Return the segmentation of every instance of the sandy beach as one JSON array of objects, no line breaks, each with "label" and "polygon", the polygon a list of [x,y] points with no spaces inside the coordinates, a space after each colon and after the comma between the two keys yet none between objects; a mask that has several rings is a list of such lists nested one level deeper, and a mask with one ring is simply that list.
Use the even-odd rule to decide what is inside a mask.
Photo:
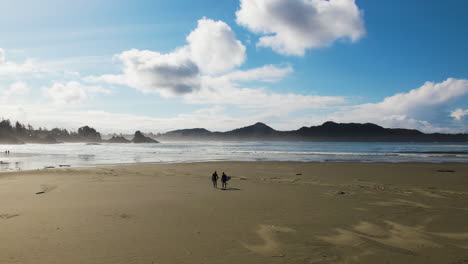
[{"label": "sandy beach", "polygon": [[[323,163],[256,162],[219,162],[209,163],[150,165],[132,165],[90,168],[70,168],[0,173],[0,263],[123,263],[387,263],[468,263],[468,164],[437,164]],[[224,171],[232,177],[227,190],[213,189],[210,176],[215,169],[220,174]]]}]

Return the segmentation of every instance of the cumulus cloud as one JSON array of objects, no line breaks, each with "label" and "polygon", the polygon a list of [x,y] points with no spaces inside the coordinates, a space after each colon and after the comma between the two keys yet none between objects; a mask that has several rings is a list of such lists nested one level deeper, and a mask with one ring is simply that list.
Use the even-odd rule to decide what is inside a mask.
[{"label": "cumulus cloud", "polygon": [[266,47],[270,47],[275,51],[281,54],[290,55],[304,55],[306,49],[310,49],[317,48],[329,45],[338,39],[345,38],[355,41],[362,37],[365,33],[365,28],[361,10],[357,6],[354,0],[241,0],[240,4],[240,8],[236,13],[237,23],[258,34],[264,34],[260,38],[256,46]]},{"label": "cumulus cloud", "polygon": [[468,80],[449,78],[441,83],[427,82],[422,86],[407,93],[400,93],[384,99],[378,106],[387,110],[402,112],[410,111],[418,108],[422,106],[443,104],[453,99],[468,93]]},{"label": "cumulus cloud", "polygon": [[[116,57],[124,63],[123,75],[104,75],[97,77],[88,77],[84,79],[89,82],[104,82],[129,86],[146,93],[157,93],[164,96],[181,95],[186,103],[195,104],[228,105],[237,105],[244,108],[259,109],[281,109],[282,114],[286,114],[296,110],[307,109],[315,109],[332,105],[345,103],[344,97],[307,95],[272,93],[261,87],[240,87],[237,83],[243,81],[266,82],[277,82],[293,71],[291,66],[280,67],[273,65],[269,65],[244,71],[240,70],[233,71],[223,75],[213,76],[200,74],[188,58],[186,49],[180,49],[172,53],[162,54],[157,52],[134,50],[126,51]],[[188,63],[180,63],[181,59]]]},{"label": "cumulus cloud", "polygon": [[236,39],[235,34],[229,26],[223,22],[204,18],[198,21],[198,27],[187,36],[188,44],[168,53],[161,53],[153,51],[132,49],[124,52],[115,57],[123,63],[123,73],[118,75],[107,75],[86,78],[87,81],[99,81],[130,86],[145,93],[157,93],[165,97],[190,93],[197,91],[200,87],[201,76],[205,74],[219,74],[231,70],[245,61],[245,48],[240,41]]},{"label": "cumulus cloud", "polygon": [[199,79],[200,75],[198,66],[191,60],[187,49],[182,48],[173,52],[164,54],[146,50],[140,50],[134,49],[126,51],[116,56],[123,64],[123,74],[119,75],[105,75],[97,77],[90,77],[86,79],[89,81],[102,81],[110,83],[130,86],[145,93],[158,93],[165,97],[192,92],[199,88]]},{"label": "cumulus cloud", "polygon": [[25,60],[23,63],[18,63],[10,61],[9,62],[6,58],[5,52],[4,50],[0,48],[0,76],[4,75],[5,76],[17,74],[30,73],[36,73],[47,72],[48,70],[42,67],[41,67],[34,62],[34,60],[30,59]]},{"label": "cumulus cloud", "polygon": [[43,92],[45,96],[53,100],[54,103],[59,104],[74,104],[79,103],[88,97],[89,93],[102,93],[109,94],[112,92],[99,86],[85,86],[78,82],[74,81],[64,83],[60,82],[54,82],[51,87],[43,88]]},{"label": "cumulus cloud", "polygon": [[460,108],[458,109],[457,109],[452,112],[451,112],[450,116],[454,118],[456,120],[461,120],[464,116],[468,115],[468,109],[466,110],[464,110]]},{"label": "cumulus cloud", "polygon": [[9,99],[13,96],[21,96],[25,95],[29,93],[30,89],[27,83],[21,81],[17,81],[9,85],[9,87],[5,89],[0,89],[0,97],[1,101],[5,101]]},{"label": "cumulus cloud", "polygon": [[207,18],[199,19],[197,28],[190,33],[187,38],[188,46],[192,60],[198,65],[202,72],[209,74],[219,74],[230,70],[237,66],[243,64],[246,58],[245,52],[246,48],[240,41],[236,39],[236,35],[228,25],[222,21],[215,21]]},{"label": "cumulus cloud", "polygon": [[422,86],[405,93],[400,93],[386,98],[382,101],[377,103],[370,103],[353,106],[349,109],[332,113],[326,117],[329,119],[340,122],[372,122],[389,127],[394,127],[415,128],[432,132],[450,130],[443,127],[438,127],[427,120],[432,117],[437,116],[442,106],[446,106],[452,101],[468,94],[468,80],[449,78],[441,83],[427,82]]},{"label": "cumulus cloud", "polygon": [[[161,53],[153,51],[132,49],[124,52],[115,57],[123,63],[122,74],[111,74],[99,76],[92,76],[84,79],[89,82],[104,82],[129,86],[145,93],[156,93],[166,97],[177,95],[182,96],[184,102],[192,104],[233,105],[243,108],[267,111],[269,115],[276,111],[281,115],[286,115],[293,111],[308,109],[316,109],[344,103],[344,97],[332,96],[304,95],[289,93],[278,93],[270,92],[264,87],[257,87],[258,83],[278,82],[294,70],[290,65],[267,65],[257,68],[245,70],[233,70],[245,62],[245,46],[238,40],[230,27],[224,22],[204,18],[198,21],[197,27],[187,37],[187,45],[180,47],[169,53]],[[256,82],[253,87],[242,87],[241,82]]]},{"label": "cumulus cloud", "polygon": [[[345,100],[341,97],[272,93],[261,87],[241,87],[237,84],[243,81],[266,82],[277,82],[293,71],[292,67],[288,65],[283,66],[267,65],[257,68],[246,70],[232,70],[237,66],[241,65],[245,59],[245,48],[240,41],[236,40],[235,35],[231,28],[223,22],[204,18],[199,20],[197,28],[190,33],[187,38],[188,45],[178,48],[172,52],[163,54],[158,52],[132,49],[116,56],[123,64],[123,73],[116,75],[106,75],[85,78],[86,81],[94,82],[98,81],[129,86],[146,93],[157,93],[166,97],[180,94],[186,102],[191,104],[234,105],[249,109],[278,110],[284,115],[296,110],[321,108],[336,104],[343,104]],[[80,90],[76,88],[75,94],[69,94],[70,98],[81,98]]]},{"label": "cumulus cloud", "polygon": [[245,70],[231,70],[245,61],[245,47],[235,37],[234,33],[224,22],[211,20],[204,18],[199,20],[197,28],[187,37],[188,45],[179,48],[172,52],[163,54],[158,52],[132,49],[116,56],[123,64],[123,74],[113,75],[92,76],[84,79],[89,82],[104,82],[129,86],[146,93],[157,93],[165,97],[180,95],[186,103],[220,105],[229,104],[251,109],[259,109],[280,110],[282,116],[293,111],[305,109],[316,109],[346,102],[343,97],[272,93],[261,87],[243,87],[238,84],[245,81],[260,82],[278,82],[294,70],[290,65],[279,66],[267,65],[257,68]]}]

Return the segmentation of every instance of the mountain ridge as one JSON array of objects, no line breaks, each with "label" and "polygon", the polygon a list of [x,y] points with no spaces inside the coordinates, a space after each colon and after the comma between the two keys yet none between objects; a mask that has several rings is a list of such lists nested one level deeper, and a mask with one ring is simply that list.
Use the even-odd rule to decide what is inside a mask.
[{"label": "mountain ridge", "polygon": [[321,125],[308,127],[302,127],[296,130],[284,131],[278,131],[263,123],[259,122],[252,125],[239,128],[224,132],[213,132],[203,128],[181,129],[158,134],[157,138],[161,140],[224,140],[267,141],[361,141],[418,142],[468,142],[468,134],[464,133],[452,134],[433,133],[427,134],[415,129],[393,128],[387,128],[371,123],[336,123],[332,121],[327,121]]}]

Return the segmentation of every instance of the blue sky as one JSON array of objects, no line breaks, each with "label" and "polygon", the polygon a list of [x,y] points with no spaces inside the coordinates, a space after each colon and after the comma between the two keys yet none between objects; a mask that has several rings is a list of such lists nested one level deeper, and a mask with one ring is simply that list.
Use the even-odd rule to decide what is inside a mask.
[{"label": "blue sky", "polygon": [[139,129],[156,132],[189,127],[204,127],[214,130],[226,130],[262,121],[278,129],[291,129],[319,124],[328,120],[340,122],[372,122],[388,127],[416,128],[428,132],[468,132],[468,37],[466,33],[468,2],[459,0],[435,1],[290,0],[168,1],[110,1],[106,0],[62,1],[58,0],[20,1],[1,1],[0,34],[0,112],[3,117],[30,123],[37,126],[76,128],[88,124],[106,132],[125,132]]}]

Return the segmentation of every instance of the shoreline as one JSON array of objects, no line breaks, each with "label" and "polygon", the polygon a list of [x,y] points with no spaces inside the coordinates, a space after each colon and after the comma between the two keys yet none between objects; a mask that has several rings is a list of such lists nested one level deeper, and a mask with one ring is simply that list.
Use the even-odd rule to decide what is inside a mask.
[{"label": "shoreline", "polygon": [[121,144],[87,145],[80,143],[48,146],[33,144],[9,148],[10,155],[0,153],[0,170],[5,171],[32,169],[41,169],[47,167],[57,167],[61,165],[68,165],[73,167],[110,165],[117,164],[143,164],[150,163],[158,164],[187,163],[213,161],[219,162],[228,161],[248,161],[253,162],[262,161],[332,162],[336,163],[347,162],[372,163],[379,162],[397,163],[418,162],[442,164],[451,162],[460,163],[468,163],[468,154],[461,154],[468,145],[422,144],[408,144],[340,143],[303,143],[299,144],[289,143],[241,143],[235,142],[225,143],[210,142],[206,143],[141,144]]},{"label": "shoreline", "polygon": [[466,162],[422,162],[406,161],[398,162],[366,161],[320,161],[274,161],[270,160],[260,161],[254,161],[221,160],[217,161],[192,161],[182,162],[178,161],[174,162],[151,162],[129,163],[119,163],[99,164],[95,164],[87,166],[80,166],[74,167],[70,165],[66,164],[59,166],[51,168],[40,168],[32,169],[10,170],[0,170],[0,175],[3,173],[15,173],[34,171],[45,171],[67,169],[84,169],[101,168],[121,166],[134,166],[157,165],[174,165],[183,164],[188,165],[192,164],[227,163],[262,163],[305,164],[342,164],[346,165],[355,164],[372,164],[381,165],[396,164],[394,165],[402,164],[425,165],[468,165],[468,161]]}]

